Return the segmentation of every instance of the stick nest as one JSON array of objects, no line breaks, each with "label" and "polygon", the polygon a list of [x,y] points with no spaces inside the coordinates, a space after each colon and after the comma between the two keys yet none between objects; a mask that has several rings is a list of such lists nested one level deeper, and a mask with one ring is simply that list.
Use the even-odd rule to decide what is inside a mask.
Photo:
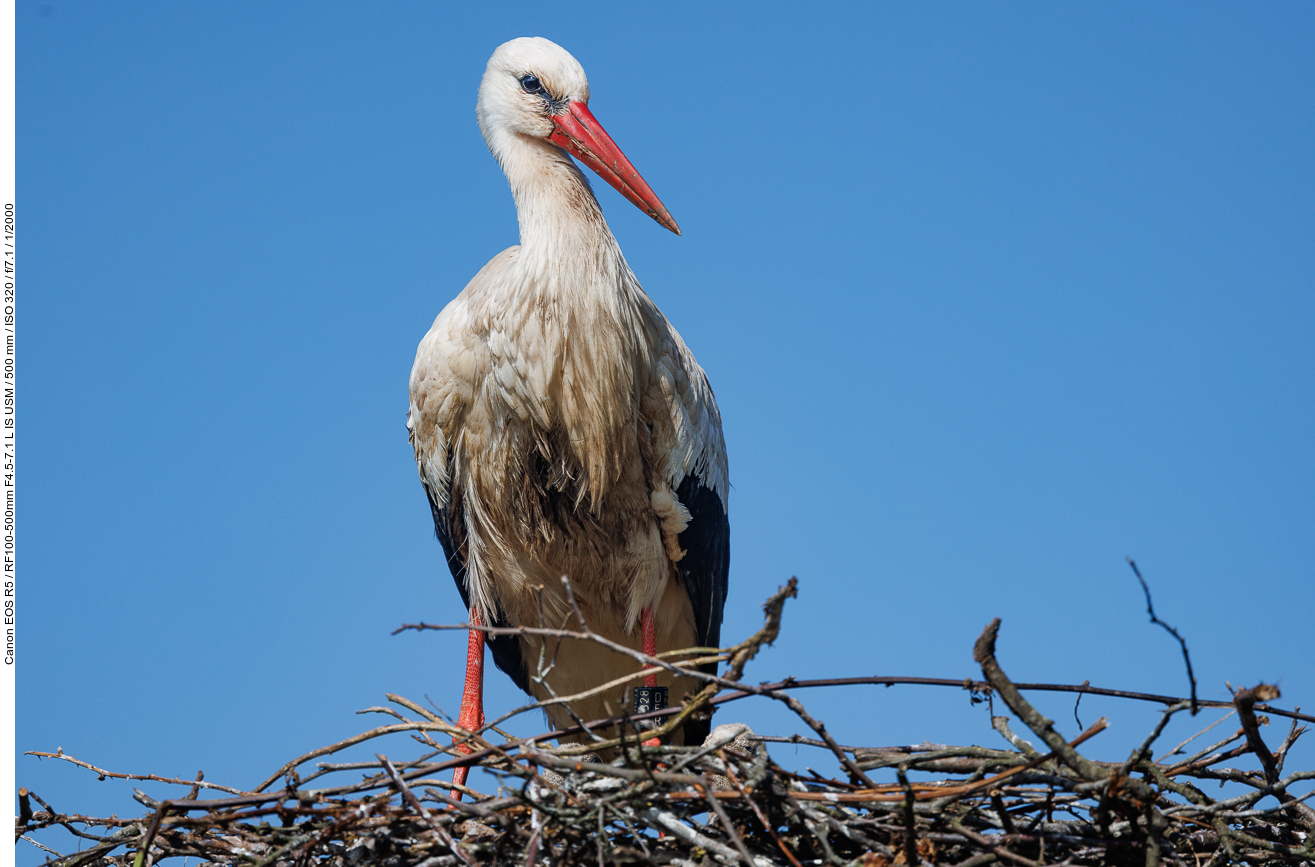
[{"label": "stick nest", "polygon": [[[166,858],[196,858],[201,864],[285,867],[444,867],[448,865],[765,865],[1018,864],[1315,864],[1315,812],[1288,788],[1315,778],[1315,771],[1285,773],[1283,760],[1312,717],[1267,706],[1279,691],[1267,684],[1236,692],[1232,703],[1144,695],[1082,686],[1013,683],[994,657],[999,620],[988,625],[973,649],[984,680],[873,678],[749,685],[740,680],[745,664],[778,634],[784,602],[795,594],[794,579],[767,602],[765,628],[738,646],[650,657],[612,645],[638,661],[699,676],[707,685],[680,708],[589,724],[528,739],[512,738],[493,723],[472,734],[413,702],[392,695],[394,722],[294,759],[255,789],[110,772],[58,752],[34,755],[72,762],[100,775],[178,784],[192,789],[182,798],[160,801],[135,793],[148,812],[129,820],[60,813],[34,793],[21,788],[16,834],[49,854],[48,865],[148,867]],[[967,689],[974,701],[1000,699],[1041,743],[1036,747],[1012,732],[1004,715],[991,718],[1010,749],[930,744],[871,748],[839,745],[791,693],[797,687],[851,683],[929,683]],[[1120,764],[1085,759],[1077,748],[1108,726],[1103,718],[1069,742],[1021,694],[1037,688],[1162,702],[1164,715],[1143,742]],[[687,716],[751,696],[783,702],[810,734],[759,738],[743,725],[719,725],[702,747],[642,746],[641,742],[675,729]],[[1152,748],[1172,716],[1201,707],[1226,707],[1238,719],[1205,748],[1185,750],[1187,742],[1153,760]],[[311,761],[396,732],[408,732],[427,749],[415,759],[319,764],[303,778]],[[812,745],[833,754],[845,780],[785,770],[768,756],[765,741]],[[460,765],[482,766],[499,784],[493,794],[463,787],[460,800],[445,773]],[[1261,712],[1294,720],[1281,744],[1272,751],[1260,735]],[[57,826],[91,844],[75,854],[62,855],[41,841]],[[576,630],[524,630],[607,643],[580,620]],[[1232,783],[1226,798],[1210,797],[1198,784],[1219,781]],[[721,677],[698,673],[698,666],[714,659],[727,664]],[[551,748],[550,739],[583,734],[582,742]],[[1245,771],[1230,764],[1243,755],[1261,767]],[[897,781],[878,784],[867,775],[880,769]]]}]

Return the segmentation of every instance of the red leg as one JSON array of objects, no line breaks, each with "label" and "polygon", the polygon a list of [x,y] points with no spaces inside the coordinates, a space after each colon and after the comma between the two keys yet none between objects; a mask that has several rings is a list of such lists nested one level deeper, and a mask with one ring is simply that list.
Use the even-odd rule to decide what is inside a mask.
[{"label": "red leg", "polygon": [[[656,626],[654,609],[650,606],[644,610],[641,616],[641,624],[643,648],[643,653],[649,656],[656,656]],[[655,673],[645,677],[643,683],[644,687],[657,687],[657,677]],[[660,739],[652,738],[643,742],[643,746],[655,746],[660,744]],[[655,666],[645,664],[644,669],[650,669]]]},{"label": "red leg", "polygon": [[[483,727],[484,718],[482,697],[485,633],[478,629],[469,629],[466,672],[461,708],[457,724],[468,731],[477,731]],[[455,768],[453,780],[456,785],[465,785],[470,767]],[[472,626],[482,626],[477,608],[471,607],[468,619]],[[475,751],[470,745],[463,744],[457,747],[458,751],[466,755]],[[450,797],[461,800],[461,792],[453,790]]]}]

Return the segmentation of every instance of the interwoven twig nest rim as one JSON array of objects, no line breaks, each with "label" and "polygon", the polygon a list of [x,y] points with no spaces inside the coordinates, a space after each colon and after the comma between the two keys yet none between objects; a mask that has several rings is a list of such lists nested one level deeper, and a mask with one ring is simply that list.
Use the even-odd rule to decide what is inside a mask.
[{"label": "interwoven twig nest rim", "polygon": [[[397,722],[297,758],[252,791],[148,775],[115,774],[62,754],[38,754],[76,763],[96,773],[190,786],[187,797],[161,802],[136,793],[151,812],[131,820],[60,814],[34,794],[21,789],[17,834],[50,853],[48,863],[68,867],[108,864],[148,867],[166,858],[184,857],[215,865],[440,867],[444,865],[705,864],[787,865],[978,864],[1289,864],[1315,861],[1315,812],[1288,789],[1315,778],[1315,772],[1284,773],[1284,759],[1304,730],[1299,713],[1267,709],[1295,719],[1279,748],[1271,751],[1259,733],[1258,704],[1278,697],[1277,688],[1262,684],[1234,695],[1239,729],[1192,755],[1179,756],[1189,740],[1155,761],[1150,750],[1172,717],[1193,707],[1192,699],[1170,701],[1155,728],[1123,763],[1095,762],[1077,749],[1106,727],[1103,718],[1070,743],[1028,703],[994,658],[998,619],[988,626],[974,647],[985,681],[958,684],[999,697],[1045,746],[1043,754],[1012,732],[1004,716],[992,723],[1013,749],[947,746],[841,747],[788,691],[796,682],[751,686],[738,681],[745,665],[778,634],[784,602],[796,592],[793,581],[767,602],[765,628],[747,641],[716,654],[729,662],[728,671],[670,714],[657,731],[670,731],[689,714],[740,696],[759,695],[786,703],[815,736],[757,738],[742,725],[720,725],[702,747],[641,747],[632,719],[589,724],[596,740],[552,749],[544,744],[558,733],[492,743],[487,730],[470,734],[413,702],[392,695]],[[298,770],[312,760],[395,732],[407,732],[431,749],[411,761],[325,763],[303,778]],[[786,770],[770,759],[763,740],[810,744],[832,752],[846,775],[844,780]],[[496,795],[463,788],[467,800],[456,800],[440,774],[459,764],[478,764],[500,782]],[[31,835],[58,826],[91,843],[84,851],[62,856]],[[1213,799],[1195,785],[1205,780],[1239,783],[1243,794]],[[626,649],[639,660],[678,668],[706,661],[707,654],[651,660]],[[1225,764],[1247,753],[1256,756],[1261,768],[1249,772]],[[468,755],[431,739],[436,732],[476,750]],[[898,782],[877,785],[867,773],[892,768]],[[321,785],[364,770],[366,778],[339,785]],[[592,756],[601,749],[620,754],[613,762],[599,762]],[[224,797],[201,799],[207,789]]]}]

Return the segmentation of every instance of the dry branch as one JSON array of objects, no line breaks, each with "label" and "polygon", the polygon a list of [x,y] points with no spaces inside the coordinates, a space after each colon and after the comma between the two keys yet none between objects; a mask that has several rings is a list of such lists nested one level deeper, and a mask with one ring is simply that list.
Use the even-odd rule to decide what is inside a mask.
[{"label": "dry branch", "polygon": [[[1292,864],[1315,859],[1315,815],[1306,804],[1315,771],[1283,774],[1283,760],[1305,728],[1294,723],[1276,752],[1264,744],[1255,710],[1302,720],[1310,717],[1261,704],[1279,696],[1266,684],[1238,692],[1231,703],[1199,701],[1199,707],[1226,707],[1242,722],[1238,732],[1188,757],[1179,752],[1209,727],[1154,760],[1151,751],[1173,715],[1192,706],[1192,700],[1060,684],[1013,683],[995,658],[999,620],[988,626],[973,648],[985,680],[877,677],[746,685],[743,668],[779,633],[785,602],[797,592],[794,580],[766,603],[763,630],[734,647],[649,657],[596,636],[579,617],[579,630],[507,630],[596,641],[634,659],[698,678],[705,685],[682,706],[642,715],[661,722],[643,736],[670,732],[691,714],[755,696],[785,704],[812,735],[754,737],[744,725],[718,726],[704,746],[638,746],[637,716],[587,722],[601,740],[552,748],[545,743],[582,727],[517,740],[492,727],[468,733],[415,703],[390,694],[395,721],[287,762],[252,791],[193,780],[113,773],[61,753],[34,755],[73,763],[103,777],[150,780],[184,787],[185,797],[155,801],[138,792],[152,812],[128,820],[59,813],[34,793],[21,790],[15,836],[50,855],[51,867],[148,867],[181,856],[204,864],[267,867],[435,867],[469,865],[769,865],[1014,864]],[[791,692],[806,688],[899,683],[967,688],[973,701],[996,694],[1044,745],[1042,753],[1011,731],[1004,716],[992,721],[1013,749],[931,744],[891,747],[842,746]],[[1092,761],[1078,750],[1108,725],[1103,718],[1070,742],[1022,696],[1023,689],[1045,689],[1155,701],[1166,706],[1157,725],[1123,763]],[[404,761],[321,763],[304,778],[297,776],[307,762],[400,732],[415,734],[428,751]],[[848,781],[786,770],[770,759],[763,742],[783,742],[824,748],[846,770]],[[462,787],[470,802],[451,799],[444,773],[460,765],[479,765],[497,781],[497,793]],[[57,827],[93,843],[81,852],[60,855],[48,830]],[[1227,798],[1211,798],[1196,784],[1216,780],[1237,784]],[[696,670],[712,657],[728,662],[721,677]],[[1254,754],[1260,768],[1225,766],[1233,759]],[[896,782],[878,782],[866,774],[884,769]],[[594,757],[604,749],[621,753],[610,764]],[[429,740],[430,731],[454,739],[449,746]],[[198,798],[204,788],[232,797]],[[475,752],[458,754],[456,743],[468,743]],[[507,716],[542,708],[537,702]]]}]

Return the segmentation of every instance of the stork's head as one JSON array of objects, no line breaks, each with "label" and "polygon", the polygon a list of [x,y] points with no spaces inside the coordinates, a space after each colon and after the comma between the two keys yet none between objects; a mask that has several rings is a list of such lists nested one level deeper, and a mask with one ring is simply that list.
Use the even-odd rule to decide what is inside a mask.
[{"label": "stork's head", "polygon": [[568,51],[542,37],[521,37],[500,45],[490,59],[478,93],[477,115],[481,131],[492,152],[506,168],[518,138],[542,144],[551,143],[580,160],[661,225],[680,235],[680,230],[664,206],[588,109],[589,87],[583,68]]}]

